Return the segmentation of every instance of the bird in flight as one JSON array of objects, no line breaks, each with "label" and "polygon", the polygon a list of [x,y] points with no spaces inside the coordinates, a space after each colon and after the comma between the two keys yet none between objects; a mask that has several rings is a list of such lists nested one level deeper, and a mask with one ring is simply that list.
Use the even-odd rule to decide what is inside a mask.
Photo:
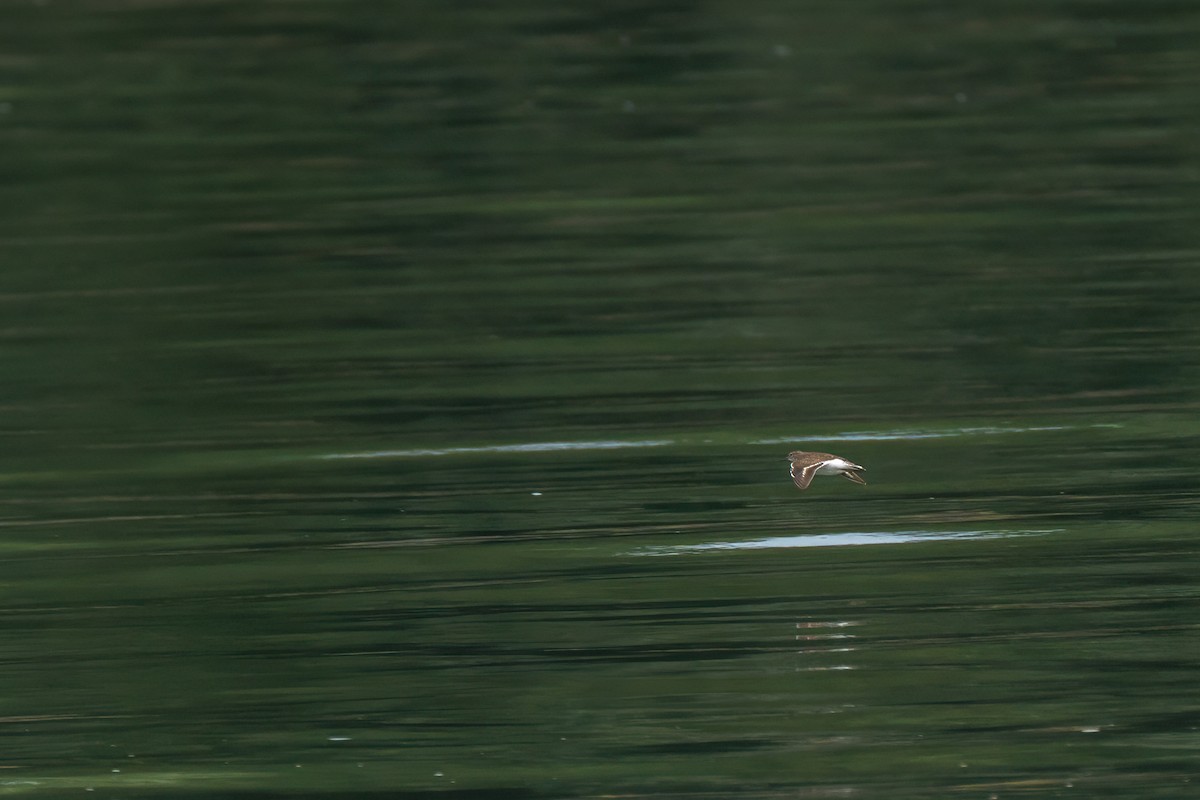
[{"label": "bird in flight", "polygon": [[824,475],[840,475],[851,481],[861,485],[866,485],[866,480],[860,475],[865,468],[835,455],[816,452],[795,451],[788,454],[791,477],[799,490],[806,490],[814,477],[819,474]]}]

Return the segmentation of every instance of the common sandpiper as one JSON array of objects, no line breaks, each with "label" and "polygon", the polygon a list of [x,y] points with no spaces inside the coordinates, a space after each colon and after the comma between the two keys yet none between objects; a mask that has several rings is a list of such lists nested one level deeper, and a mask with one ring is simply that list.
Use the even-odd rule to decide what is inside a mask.
[{"label": "common sandpiper", "polygon": [[798,489],[805,491],[816,475],[839,475],[860,485],[867,485],[860,473],[866,468],[829,453],[794,451],[788,454],[791,476]]}]

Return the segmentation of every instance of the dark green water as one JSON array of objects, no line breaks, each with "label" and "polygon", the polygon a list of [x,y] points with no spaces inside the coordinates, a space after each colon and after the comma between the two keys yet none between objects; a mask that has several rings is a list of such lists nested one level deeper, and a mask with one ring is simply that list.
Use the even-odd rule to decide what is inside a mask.
[{"label": "dark green water", "polygon": [[[1197,545],[1200,259],[1199,8],[1177,3],[618,3],[585,7],[521,0],[503,5],[308,1],[281,3],[168,2],[5,3],[0,35],[0,794],[73,797],[742,798],[1194,798],[1200,778],[1200,549]],[[799,494],[782,459],[790,449],[830,450],[866,466],[867,487],[824,476]]]}]

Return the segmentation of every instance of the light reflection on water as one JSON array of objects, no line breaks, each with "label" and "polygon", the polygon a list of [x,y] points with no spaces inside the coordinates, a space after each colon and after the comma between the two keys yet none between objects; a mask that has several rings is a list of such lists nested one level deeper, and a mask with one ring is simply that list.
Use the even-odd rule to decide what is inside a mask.
[{"label": "light reflection on water", "polygon": [[751,444],[782,444],[806,441],[874,441],[931,439],[1023,433],[1035,433],[1074,430],[1084,427],[1091,428],[1121,428],[1120,424],[1095,424],[1086,426],[1064,425],[1017,427],[980,426],[935,430],[859,431],[801,437],[791,437],[756,440]]},{"label": "light reflection on water", "polygon": [[[323,454],[315,458],[325,459],[406,458],[461,454],[558,452],[662,447],[685,443],[679,439],[651,439],[647,440],[610,440],[535,442],[503,445],[436,448],[400,449],[359,452]],[[839,433],[759,439],[747,443],[753,445],[793,444],[808,441],[874,441],[934,439],[1007,434],[1055,432],[1085,428],[1121,428],[1119,424],[1108,423],[1084,426],[1061,425],[1015,427],[981,426],[932,430],[853,431]]]},{"label": "light reflection on water", "polygon": [[582,450],[598,450],[628,448],[640,448],[665,446],[673,444],[672,440],[662,439],[658,440],[620,441],[546,442],[492,446],[460,447],[433,449],[419,449],[393,450],[323,455],[317,457],[323,459],[380,458],[394,458],[435,456],[457,454],[492,453],[548,452]]},{"label": "light reflection on water", "polygon": [[1033,530],[997,530],[933,531],[921,530],[878,532],[853,532],[765,538],[740,542],[726,541],[686,545],[649,547],[630,553],[630,555],[652,556],[677,555],[690,552],[716,550],[742,550],[811,547],[830,547],[899,544],[938,541],[978,540],[1041,535],[1061,532],[1065,529],[1037,529]]}]

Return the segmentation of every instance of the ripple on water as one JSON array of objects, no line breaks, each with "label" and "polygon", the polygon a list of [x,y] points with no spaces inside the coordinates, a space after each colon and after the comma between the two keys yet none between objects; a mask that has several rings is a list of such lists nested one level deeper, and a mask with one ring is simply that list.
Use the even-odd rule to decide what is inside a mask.
[{"label": "ripple on water", "polygon": [[420,457],[459,454],[526,452],[554,452],[559,451],[657,447],[675,444],[673,440],[641,440],[635,441],[540,442],[505,445],[422,449],[388,450],[353,453],[339,453],[316,456],[322,459],[389,458]]},{"label": "ripple on water", "polygon": [[692,552],[718,550],[742,550],[811,547],[830,547],[899,544],[922,542],[994,539],[1041,535],[1060,532],[1064,529],[1022,529],[1018,530],[956,530],[942,531],[916,530],[881,532],[849,532],[764,538],[744,541],[726,541],[674,546],[652,546],[633,551],[629,555],[650,556],[678,555]]},{"label": "ripple on water", "polygon": [[[667,439],[644,440],[611,440],[538,442],[498,445],[386,450],[327,454],[315,457],[321,459],[405,458],[461,454],[581,451],[659,447],[681,444],[681,440]],[[1061,425],[1017,427],[983,426],[931,430],[854,431],[828,434],[793,436],[754,440],[747,443],[753,445],[768,445],[798,443],[808,441],[867,441],[912,440],[1058,431],[1076,429],[1080,427],[1101,428],[1122,427],[1116,424],[1096,424],[1088,426]]]},{"label": "ripple on water", "polygon": [[798,436],[756,440],[751,444],[783,444],[807,441],[867,441],[912,440],[1045,432],[1072,430],[1083,427],[1094,428],[1117,428],[1122,426],[1115,424],[1096,424],[1087,426],[1067,425],[1031,426],[1022,427],[984,426],[965,427],[935,430],[856,431],[802,437]]}]

